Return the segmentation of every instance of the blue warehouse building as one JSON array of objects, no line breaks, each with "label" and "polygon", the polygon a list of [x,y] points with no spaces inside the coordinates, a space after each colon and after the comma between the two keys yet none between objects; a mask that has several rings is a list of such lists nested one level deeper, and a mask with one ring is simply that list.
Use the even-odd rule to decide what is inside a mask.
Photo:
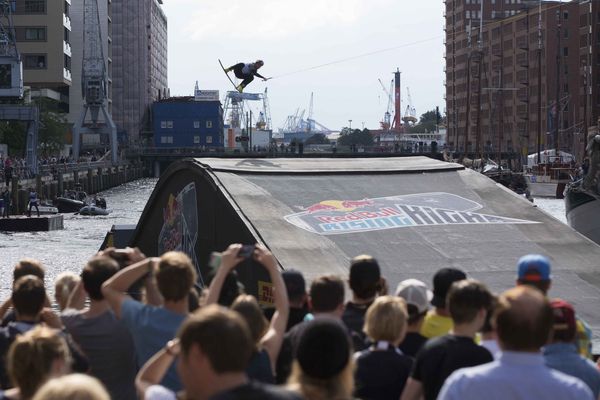
[{"label": "blue warehouse building", "polygon": [[217,95],[216,99],[206,99],[198,100],[198,97],[191,96],[187,97],[173,97],[154,103],[153,110],[154,143],[156,147],[171,148],[195,147],[208,149],[223,147],[223,109]]}]

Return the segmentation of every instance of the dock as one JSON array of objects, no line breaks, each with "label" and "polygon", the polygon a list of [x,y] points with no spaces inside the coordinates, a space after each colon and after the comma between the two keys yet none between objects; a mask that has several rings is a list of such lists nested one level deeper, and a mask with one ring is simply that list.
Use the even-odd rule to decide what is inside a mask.
[{"label": "dock", "polygon": [[55,215],[46,215],[38,217],[16,216],[8,218],[0,218],[0,231],[9,232],[44,232],[64,229],[64,220],[62,215],[59,214]]}]

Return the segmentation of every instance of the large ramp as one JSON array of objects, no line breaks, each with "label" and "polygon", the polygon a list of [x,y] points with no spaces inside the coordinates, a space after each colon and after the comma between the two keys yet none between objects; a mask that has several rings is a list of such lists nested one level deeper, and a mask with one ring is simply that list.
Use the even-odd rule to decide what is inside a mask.
[{"label": "large ramp", "polygon": [[[600,315],[597,311],[600,294],[600,247],[520,197],[480,174],[457,165],[421,157],[375,159],[190,159],[173,164],[160,179],[140,220],[132,242],[150,256],[171,249],[182,249],[194,257],[203,280],[207,275],[206,260],[211,250],[222,250],[231,242],[262,242],[273,251],[284,269],[293,268],[302,270],[309,279],[322,273],[334,273],[346,276],[350,257],[365,253],[378,259],[392,289],[401,280],[414,277],[429,283],[436,269],[450,266],[463,269],[472,277],[482,281],[498,292],[514,285],[516,260],[526,253],[546,254],[553,262],[553,287],[550,295],[564,298],[575,304],[578,312],[596,331],[600,332]],[[260,269],[247,268],[239,271],[250,293],[264,295],[266,276]]]}]

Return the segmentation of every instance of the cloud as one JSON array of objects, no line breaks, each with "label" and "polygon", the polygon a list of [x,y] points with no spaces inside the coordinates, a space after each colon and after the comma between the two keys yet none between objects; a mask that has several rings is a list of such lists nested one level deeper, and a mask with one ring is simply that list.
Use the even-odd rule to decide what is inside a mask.
[{"label": "cloud", "polygon": [[220,39],[249,41],[256,40],[279,40],[320,29],[350,26],[374,9],[374,3],[392,4],[391,0],[305,0],[301,1],[293,0],[262,0],[251,2],[244,0],[230,0],[225,2],[207,1],[171,0],[170,9],[181,9],[185,7],[185,11],[189,17],[188,22],[181,27],[191,40],[198,41]]}]

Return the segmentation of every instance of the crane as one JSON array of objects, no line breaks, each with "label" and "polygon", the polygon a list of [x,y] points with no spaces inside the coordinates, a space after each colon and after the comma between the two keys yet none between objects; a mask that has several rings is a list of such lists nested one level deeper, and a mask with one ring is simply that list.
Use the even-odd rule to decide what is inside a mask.
[{"label": "crane", "polygon": [[393,96],[392,94],[394,85],[394,80],[391,80],[389,91],[383,83],[381,79],[378,79],[381,86],[387,96],[388,100],[387,108],[384,117],[383,121],[380,122],[382,129],[387,131],[393,128],[392,115],[392,107],[394,103]]},{"label": "crane", "polygon": [[[83,109],[73,128],[73,157],[77,159],[80,155],[81,145],[81,138],[84,133],[107,134],[111,145],[111,158],[114,165],[118,160],[117,128],[107,110],[107,92],[106,83],[107,79],[106,66],[106,60],[103,53],[103,45],[97,0],[84,0],[84,25],[83,40],[84,44],[82,70],[82,91],[84,102]],[[86,124],[86,116],[89,112],[91,120],[91,126]],[[103,124],[99,117],[100,111],[103,117]]]},{"label": "crane", "polygon": [[407,94],[408,102],[404,116],[402,119],[406,125],[408,125],[413,124],[417,122],[416,114],[416,110],[413,105],[409,87],[407,87]]}]

